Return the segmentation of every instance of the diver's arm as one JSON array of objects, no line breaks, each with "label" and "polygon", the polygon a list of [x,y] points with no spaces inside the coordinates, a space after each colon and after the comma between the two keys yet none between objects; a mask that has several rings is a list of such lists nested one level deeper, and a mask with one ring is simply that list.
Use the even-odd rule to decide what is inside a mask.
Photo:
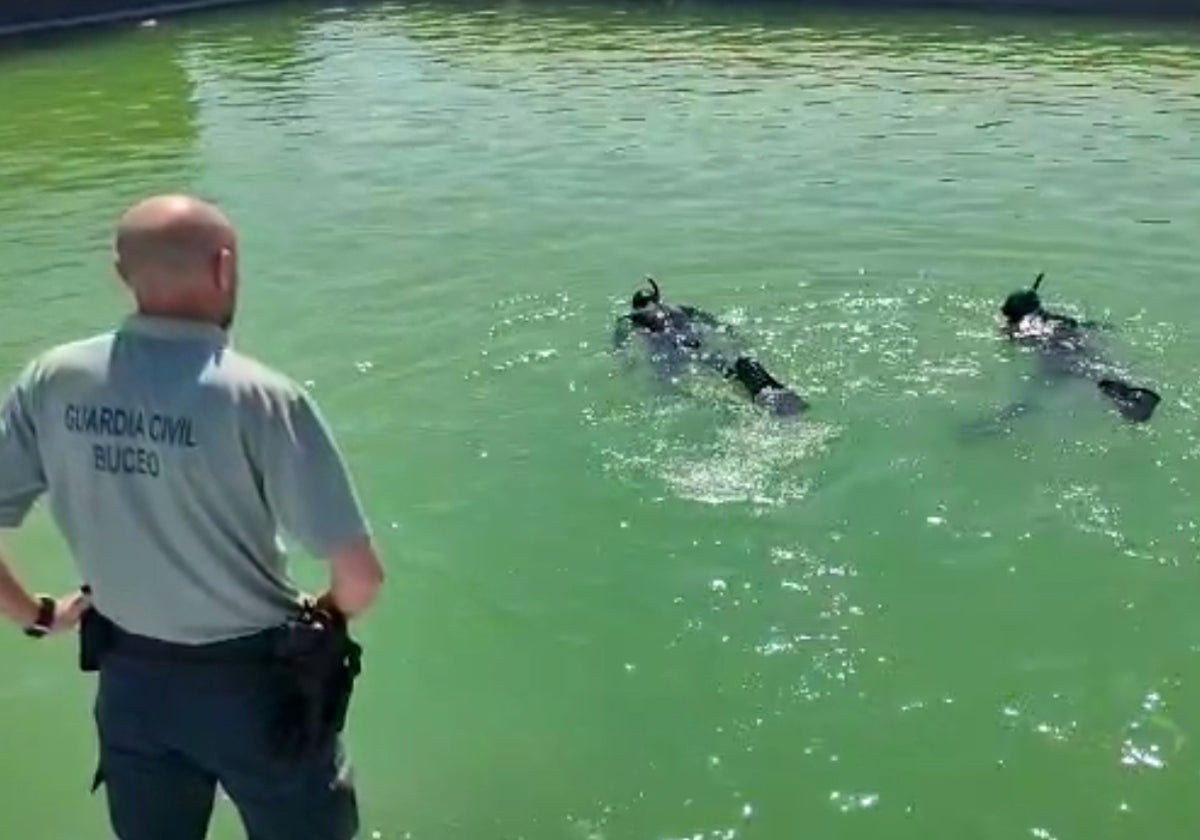
[{"label": "diver's arm", "polygon": [[1092,320],[1079,320],[1070,316],[1044,311],[1042,317],[1048,320],[1059,322],[1071,328],[1109,330],[1115,329],[1111,323]]},{"label": "diver's arm", "polygon": [[715,328],[728,328],[728,326],[711,314],[705,311],[689,305],[680,305],[680,310],[685,313],[688,317]]},{"label": "diver's arm", "polygon": [[733,326],[725,322],[708,312],[689,305],[681,305],[680,310],[690,318],[711,327],[716,330],[727,335],[736,341],[744,343],[744,339]]},{"label": "diver's arm", "polygon": [[632,322],[627,314],[618,318],[614,328],[612,341],[614,350],[620,349],[627,341],[632,331]]},{"label": "diver's arm", "polygon": [[1046,320],[1056,322],[1070,328],[1078,328],[1083,326],[1080,322],[1073,317],[1057,313],[1046,311],[1042,311],[1041,316]]}]

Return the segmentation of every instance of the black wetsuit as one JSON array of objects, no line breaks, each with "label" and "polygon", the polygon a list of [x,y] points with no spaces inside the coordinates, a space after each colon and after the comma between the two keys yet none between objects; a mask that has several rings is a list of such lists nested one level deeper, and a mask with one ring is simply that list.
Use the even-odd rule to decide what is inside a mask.
[{"label": "black wetsuit", "polygon": [[687,305],[675,306],[655,302],[634,309],[619,319],[614,336],[614,346],[621,346],[634,331],[647,337],[655,360],[670,366],[681,361],[694,361],[711,368],[727,379],[735,379],[745,388],[751,400],[767,406],[774,413],[782,415],[799,414],[808,407],[804,400],[777,380],[758,362],[744,353],[724,353],[709,346],[703,328],[729,333],[729,327],[707,312]]},{"label": "black wetsuit", "polygon": [[1071,317],[1045,311],[1039,306],[1037,310],[1017,319],[1009,319],[1006,332],[1011,341],[1036,350],[1040,378],[1046,381],[1055,381],[1067,378],[1079,378],[1095,382],[1099,390],[1112,401],[1115,407],[1126,419],[1142,422],[1149,420],[1161,399],[1154,391],[1132,385],[1122,380],[1114,371],[1113,367],[1090,343],[1088,329],[1099,326],[1093,322],[1081,322]]}]

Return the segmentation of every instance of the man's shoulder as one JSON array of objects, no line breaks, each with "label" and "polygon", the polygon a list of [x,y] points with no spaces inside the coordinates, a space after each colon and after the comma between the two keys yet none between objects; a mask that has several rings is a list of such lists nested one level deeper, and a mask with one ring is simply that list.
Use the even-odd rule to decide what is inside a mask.
[{"label": "man's shoulder", "polygon": [[221,361],[216,370],[223,385],[238,393],[248,396],[255,396],[270,403],[287,402],[307,398],[307,391],[300,382],[280,369],[256,357],[230,347],[223,352]]},{"label": "man's shoulder", "polygon": [[52,378],[58,374],[96,370],[104,367],[109,359],[114,338],[114,331],[106,331],[79,338],[58,343],[36,354],[27,364],[24,372],[25,376],[40,381]]},{"label": "man's shoulder", "polygon": [[309,440],[315,435],[325,434],[324,418],[307,384],[303,384],[280,369],[256,357],[227,348],[220,363],[215,369],[220,380],[219,385],[235,407],[241,420],[254,436],[283,434],[289,437],[296,436]]},{"label": "man's shoulder", "polygon": [[41,353],[39,358],[51,362],[69,363],[84,360],[90,360],[99,354],[106,354],[110,351],[117,333],[111,329],[97,332],[74,339],[64,341],[54,345]]}]

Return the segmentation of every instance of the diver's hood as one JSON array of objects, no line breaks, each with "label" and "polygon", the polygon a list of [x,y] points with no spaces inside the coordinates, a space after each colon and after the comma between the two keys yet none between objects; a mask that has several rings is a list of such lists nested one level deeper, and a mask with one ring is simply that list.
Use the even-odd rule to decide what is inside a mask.
[{"label": "diver's hood", "polygon": [[647,276],[646,279],[650,287],[649,289],[640,289],[633,295],[631,303],[633,309],[638,310],[660,303],[661,299],[661,292],[658,285],[653,277]]},{"label": "diver's hood", "polygon": [[1010,294],[1002,304],[1001,311],[1005,318],[1012,322],[1016,322],[1041,310],[1041,302],[1037,293],[1031,290],[1023,290]]},{"label": "diver's hood", "polygon": [[637,309],[629,315],[630,319],[635,325],[654,332],[663,332],[668,328],[670,319],[667,314],[660,306],[652,305]]},{"label": "diver's hood", "polygon": [[1041,311],[1041,302],[1037,291],[1044,279],[1044,273],[1038,273],[1032,288],[1014,292],[1007,297],[1001,308],[1002,314],[1011,322],[1018,322],[1028,316]]}]

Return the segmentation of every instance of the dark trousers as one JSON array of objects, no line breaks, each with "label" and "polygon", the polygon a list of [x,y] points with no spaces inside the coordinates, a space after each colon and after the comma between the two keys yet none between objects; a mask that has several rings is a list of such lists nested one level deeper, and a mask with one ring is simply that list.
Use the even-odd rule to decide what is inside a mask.
[{"label": "dark trousers", "polygon": [[356,793],[340,740],[322,755],[302,762],[285,762],[273,757],[267,741],[272,699],[269,676],[261,664],[174,661],[121,654],[114,650],[103,659],[95,705],[100,751],[96,782],[104,785],[113,832],[119,840],[205,840],[218,783],[238,810],[250,840],[351,840],[359,831]]}]

